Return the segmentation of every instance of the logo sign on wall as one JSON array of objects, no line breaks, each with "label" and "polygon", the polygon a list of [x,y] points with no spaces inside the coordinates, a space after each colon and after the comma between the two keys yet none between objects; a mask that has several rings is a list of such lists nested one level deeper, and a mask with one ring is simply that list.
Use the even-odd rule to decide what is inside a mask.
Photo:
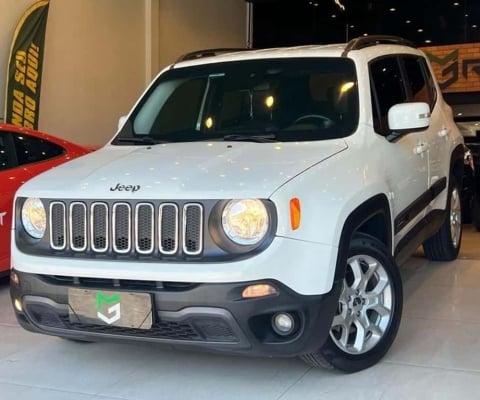
[{"label": "logo sign on wall", "polygon": [[5,122],[18,126],[38,129],[38,124],[42,68],[46,27],[49,4],[49,0],[39,0],[28,8],[20,20],[16,28],[11,45],[6,84],[5,113]]},{"label": "logo sign on wall", "polygon": [[429,58],[440,86],[443,92],[465,92],[480,91],[480,43],[470,43],[468,44],[462,44],[443,46],[424,47],[423,49]]}]

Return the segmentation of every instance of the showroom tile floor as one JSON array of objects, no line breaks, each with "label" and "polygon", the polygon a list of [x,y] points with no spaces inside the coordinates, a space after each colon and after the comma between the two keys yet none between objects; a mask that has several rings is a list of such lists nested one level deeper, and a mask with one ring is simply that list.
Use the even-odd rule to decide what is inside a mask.
[{"label": "showroom tile floor", "polygon": [[419,253],[402,267],[405,303],[403,320],[396,341],[387,356],[376,366],[356,374],[346,375],[331,371],[312,369],[297,359],[263,359],[223,356],[175,350],[156,346],[103,343],[83,344],[26,332],[19,327],[15,320],[9,298],[7,281],[0,282],[0,400],[80,400],[213,399],[284,400],[361,399],[378,400],[401,399],[480,399],[480,235],[467,225],[460,259],[451,263],[430,263]]}]

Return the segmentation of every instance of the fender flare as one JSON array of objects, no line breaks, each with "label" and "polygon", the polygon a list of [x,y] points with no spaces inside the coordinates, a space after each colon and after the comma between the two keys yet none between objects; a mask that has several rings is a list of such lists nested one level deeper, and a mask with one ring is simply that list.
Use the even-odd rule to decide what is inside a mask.
[{"label": "fender flare", "polygon": [[[461,183],[463,179],[464,156],[465,151],[463,145],[460,144],[456,146],[452,152],[451,156],[450,165],[450,175],[449,180],[452,175],[452,174],[456,174],[457,179],[459,179]],[[457,165],[460,165],[460,171],[457,171],[456,168]]]},{"label": "fender flare", "polygon": [[336,267],[335,268],[334,282],[337,282],[345,277],[346,265],[350,243],[354,234],[365,222],[378,215],[382,215],[386,222],[386,237],[384,241],[388,249],[391,250],[393,241],[392,234],[392,225],[390,207],[388,200],[385,194],[381,193],[374,196],[361,204],[349,214],[345,221],[341,232],[337,255]]}]

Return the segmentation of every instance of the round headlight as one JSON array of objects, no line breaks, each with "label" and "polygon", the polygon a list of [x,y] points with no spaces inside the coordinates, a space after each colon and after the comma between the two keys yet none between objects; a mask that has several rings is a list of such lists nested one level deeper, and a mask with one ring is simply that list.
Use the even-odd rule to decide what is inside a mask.
[{"label": "round headlight", "polygon": [[32,237],[37,239],[41,239],[45,233],[46,225],[46,214],[45,209],[41,200],[37,198],[28,198],[25,202],[22,208],[22,223],[26,232]]},{"label": "round headlight", "polygon": [[227,237],[237,244],[242,245],[254,245],[260,242],[264,237],[267,232],[269,225],[269,218],[267,210],[263,202],[257,199],[242,199],[238,200],[232,200],[228,202],[223,211],[222,216],[222,226]]}]

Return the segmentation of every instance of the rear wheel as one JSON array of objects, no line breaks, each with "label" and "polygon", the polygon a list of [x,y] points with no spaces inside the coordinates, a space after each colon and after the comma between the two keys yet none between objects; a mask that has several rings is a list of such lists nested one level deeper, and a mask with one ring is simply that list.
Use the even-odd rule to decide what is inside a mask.
[{"label": "rear wheel", "polygon": [[401,317],[403,297],[401,279],[397,266],[385,245],[376,238],[362,234],[356,234],[350,245],[349,253],[343,287],[327,341],[315,352],[301,356],[303,360],[313,366],[334,368],[346,372],[356,372],[374,365],[383,357],[390,347],[397,333]]},{"label": "rear wheel", "polygon": [[460,193],[460,189],[456,180],[452,177],[447,204],[447,214],[445,220],[439,230],[431,237],[423,243],[423,248],[426,256],[429,260],[436,261],[450,261],[455,259],[458,255],[460,247],[462,234],[462,214]]}]

